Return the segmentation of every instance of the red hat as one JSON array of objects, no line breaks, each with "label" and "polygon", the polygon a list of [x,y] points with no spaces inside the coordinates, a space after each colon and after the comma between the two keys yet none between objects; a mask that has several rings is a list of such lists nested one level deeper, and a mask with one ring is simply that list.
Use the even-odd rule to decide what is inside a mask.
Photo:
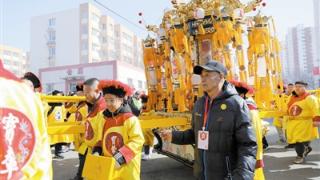
[{"label": "red hat", "polygon": [[133,92],[132,88],[129,86],[128,85],[116,80],[101,80],[98,87],[103,93],[103,95],[108,94],[112,94],[117,96],[121,98],[122,98],[126,96],[131,96]]},{"label": "red hat", "polygon": [[239,93],[246,93],[244,94],[248,93],[252,94],[254,93],[254,89],[246,83],[244,82],[234,80],[230,80],[229,82],[234,85],[236,89],[238,92]]}]

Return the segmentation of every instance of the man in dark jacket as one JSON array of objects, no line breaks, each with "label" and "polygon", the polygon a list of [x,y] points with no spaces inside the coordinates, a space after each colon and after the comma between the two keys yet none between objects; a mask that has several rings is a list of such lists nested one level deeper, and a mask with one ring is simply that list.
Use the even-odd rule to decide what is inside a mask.
[{"label": "man in dark jacket", "polygon": [[201,75],[201,84],[205,93],[204,97],[199,98],[195,104],[192,115],[192,128],[185,131],[163,131],[161,134],[164,140],[170,141],[175,144],[185,145],[186,144],[195,144],[194,174],[197,179],[204,180],[222,180],[226,179],[239,180],[249,180],[253,179],[256,160],[255,158],[257,146],[254,133],[251,126],[249,110],[245,102],[237,93],[233,85],[229,84],[225,79],[227,72],[226,68],[219,62],[212,60],[202,66],[194,66],[194,73]]}]

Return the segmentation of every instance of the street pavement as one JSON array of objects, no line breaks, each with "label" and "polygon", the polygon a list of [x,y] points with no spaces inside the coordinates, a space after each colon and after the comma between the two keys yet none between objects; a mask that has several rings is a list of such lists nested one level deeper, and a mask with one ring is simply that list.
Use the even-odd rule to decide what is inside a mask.
[{"label": "street pavement", "polygon": [[[284,149],[284,144],[277,143],[277,135],[274,127],[271,127],[267,137],[270,145],[264,155],[265,168],[264,169],[265,175],[267,180],[302,180],[306,179],[313,180],[320,180],[320,140],[315,141],[310,145],[313,147],[313,151],[308,156],[305,163],[300,165],[295,165],[291,163],[295,158],[296,155],[294,149]],[[192,173],[192,169],[174,160],[162,155],[157,154],[153,154],[152,159],[146,161],[142,161],[141,174],[141,180],[193,180]],[[65,159],[61,160],[53,160],[54,176],[54,180],[68,180],[74,176],[78,167],[78,162],[77,153],[73,151],[68,151],[70,152],[64,153]]]}]

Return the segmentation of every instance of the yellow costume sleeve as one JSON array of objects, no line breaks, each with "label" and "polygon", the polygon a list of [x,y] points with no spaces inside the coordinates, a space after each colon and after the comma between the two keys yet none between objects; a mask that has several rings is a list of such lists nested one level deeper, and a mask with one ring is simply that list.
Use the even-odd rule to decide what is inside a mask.
[{"label": "yellow costume sleeve", "polygon": [[312,95],[311,95],[306,99],[307,101],[307,103],[310,109],[312,114],[311,116],[313,117],[320,116],[319,102],[318,101],[316,97]]},{"label": "yellow costume sleeve", "polygon": [[126,130],[127,128],[128,132],[128,142],[121,148],[119,150],[124,157],[126,161],[126,163],[128,163],[134,158],[136,154],[141,153],[142,147],[144,143],[144,138],[140,124],[140,123],[137,117],[134,116],[127,120],[126,120],[124,124]]}]

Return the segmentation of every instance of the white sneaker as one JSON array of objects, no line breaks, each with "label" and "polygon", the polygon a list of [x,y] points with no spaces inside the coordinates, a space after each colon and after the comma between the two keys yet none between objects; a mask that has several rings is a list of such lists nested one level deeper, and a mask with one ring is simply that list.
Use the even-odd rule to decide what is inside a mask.
[{"label": "white sneaker", "polygon": [[149,155],[147,155],[143,153],[142,156],[142,160],[149,160],[151,157],[150,153]]},{"label": "white sneaker", "polygon": [[304,158],[302,157],[297,156],[295,160],[292,162],[295,164],[302,164],[304,162]]}]

